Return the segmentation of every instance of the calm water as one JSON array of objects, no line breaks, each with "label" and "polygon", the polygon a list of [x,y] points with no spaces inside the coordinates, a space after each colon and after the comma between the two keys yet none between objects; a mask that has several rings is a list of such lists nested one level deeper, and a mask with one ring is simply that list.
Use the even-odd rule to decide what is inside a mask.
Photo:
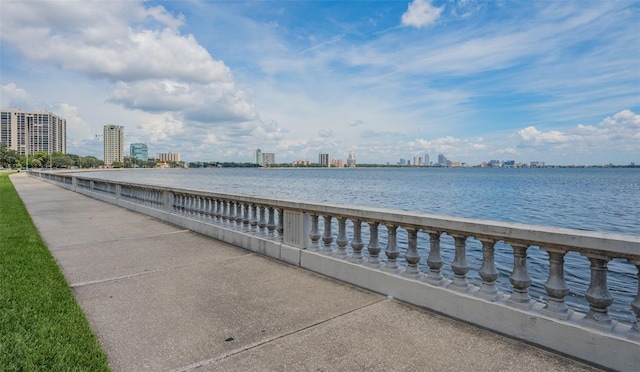
[{"label": "calm water", "polygon": [[[619,233],[640,236],[640,169],[481,169],[389,168],[321,169],[175,169],[101,172],[91,173],[90,177],[175,187],[339,204],[367,206],[444,215]],[[636,293],[636,268],[622,260],[613,260],[610,264],[609,286],[615,301],[610,309],[613,316],[626,322],[634,320],[629,305]],[[569,304],[583,312],[588,308],[583,296],[589,284],[589,264],[587,259],[575,253],[566,255],[566,276],[572,291],[568,298]],[[531,291],[534,298],[544,297],[543,285],[547,277],[547,254],[534,249],[529,249],[528,269],[534,281]],[[501,275],[499,281],[505,290],[511,288],[508,279],[512,265],[512,248],[500,243],[496,245],[496,261]],[[477,271],[481,264],[481,245],[473,239],[468,239],[469,279],[477,285],[481,283]],[[453,259],[453,239],[443,234],[442,249],[446,270]],[[428,253],[428,240],[426,234],[420,234],[419,244],[423,263]],[[401,248],[406,242],[406,234],[401,230],[397,240]],[[386,230],[381,226],[381,244],[386,243]],[[449,270],[444,272],[445,276],[453,277]],[[364,225],[362,234],[368,234]]]}]

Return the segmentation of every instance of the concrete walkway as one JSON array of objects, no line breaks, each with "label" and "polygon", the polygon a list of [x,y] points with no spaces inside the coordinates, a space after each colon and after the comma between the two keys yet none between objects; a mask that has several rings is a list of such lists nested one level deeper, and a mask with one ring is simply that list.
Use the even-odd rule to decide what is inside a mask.
[{"label": "concrete walkway", "polygon": [[30,178],[21,173],[10,176],[45,242],[56,259],[108,357],[114,371],[451,371],[578,371],[595,369],[580,363],[490,332],[294,267],[109,204]]}]

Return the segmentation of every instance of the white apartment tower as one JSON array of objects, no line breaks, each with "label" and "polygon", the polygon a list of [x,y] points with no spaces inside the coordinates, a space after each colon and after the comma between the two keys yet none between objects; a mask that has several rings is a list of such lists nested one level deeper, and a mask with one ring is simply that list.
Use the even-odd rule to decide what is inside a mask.
[{"label": "white apartment tower", "polygon": [[254,148],[253,159],[253,163],[262,166],[263,164],[263,158],[262,153],[260,148],[256,148],[255,150]]},{"label": "white apartment tower", "polygon": [[105,165],[110,166],[114,161],[123,162],[124,158],[124,127],[116,125],[105,125],[103,131],[103,140],[104,159]]},{"label": "white apartment tower", "polygon": [[0,110],[0,143],[6,144],[8,148],[16,151],[21,155],[27,154],[32,155],[36,152],[41,151],[50,154],[54,152],[59,152],[66,153],[66,120],[51,113],[44,110],[36,111],[24,111],[19,109]]},{"label": "white apartment tower", "polygon": [[165,162],[181,162],[181,153],[171,152],[164,152],[160,153],[156,153],[156,158],[158,161]]},{"label": "white apartment tower", "polygon": [[331,158],[330,154],[326,153],[319,153],[319,162],[322,166],[329,167],[331,166]]},{"label": "white apartment tower", "polygon": [[348,155],[347,164],[348,167],[352,168],[356,167],[356,160],[355,153],[352,151],[350,151]]},{"label": "white apartment tower", "polygon": [[262,153],[262,158],[261,165],[267,167],[275,165],[275,153]]}]

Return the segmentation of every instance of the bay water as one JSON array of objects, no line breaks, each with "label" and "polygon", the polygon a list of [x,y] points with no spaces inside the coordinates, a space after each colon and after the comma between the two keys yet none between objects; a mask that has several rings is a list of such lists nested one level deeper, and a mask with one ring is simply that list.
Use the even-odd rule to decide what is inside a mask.
[{"label": "bay water", "polygon": [[[402,168],[288,168],[269,169],[239,168],[126,170],[81,173],[86,177],[192,189],[333,204],[373,207],[441,215],[626,234],[640,236],[640,168],[417,168]],[[637,292],[636,268],[624,260],[613,259],[609,264],[609,289],[615,300],[609,311],[613,317],[629,324],[635,319],[629,305]],[[590,275],[588,259],[572,252],[565,257],[565,274],[571,290],[566,300],[571,307],[583,312],[589,310],[584,295],[589,285]],[[527,264],[533,283],[530,289],[533,298],[543,301],[546,296],[543,285],[548,275],[548,258],[546,253],[534,248],[529,248]],[[511,286],[508,279],[513,266],[512,248],[499,242],[496,246],[496,264],[500,273],[498,286],[509,293]],[[468,274],[470,281],[476,285],[482,284],[477,272],[480,267],[482,258],[481,243],[471,238],[467,242],[467,257],[471,270]],[[441,246],[445,266],[442,273],[452,279],[450,267],[454,253],[453,238],[443,234]],[[427,234],[421,232],[418,239],[422,270],[428,271],[425,262],[429,247]],[[405,230],[399,229],[398,244],[401,250],[406,249],[407,236]],[[386,228],[380,226],[381,246],[386,244]],[[363,240],[367,241],[368,230],[365,223],[363,227]]]}]

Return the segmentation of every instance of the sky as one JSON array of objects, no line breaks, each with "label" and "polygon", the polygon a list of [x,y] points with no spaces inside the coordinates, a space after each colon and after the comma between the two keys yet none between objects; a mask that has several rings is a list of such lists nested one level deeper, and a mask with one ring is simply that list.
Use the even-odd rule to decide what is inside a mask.
[{"label": "sky", "polygon": [[151,156],[158,152],[180,152],[184,161],[251,161],[254,148],[275,153],[276,163],[306,160],[317,162],[320,151],[345,160],[351,150],[359,163],[395,164],[401,158],[429,155],[432,162],[442,153],[450,160],[476,164],[488,160],[543,161],[549,164],[640,164],[640,1],[476,1],[472,0],[356,1],[22,1],[0,0],[0,106],[4,109],[47,110],[67,119],[67,153],[102,157],[102,127],[108,123],[125,126],[125,154],[130,143],[145,142]]}]

